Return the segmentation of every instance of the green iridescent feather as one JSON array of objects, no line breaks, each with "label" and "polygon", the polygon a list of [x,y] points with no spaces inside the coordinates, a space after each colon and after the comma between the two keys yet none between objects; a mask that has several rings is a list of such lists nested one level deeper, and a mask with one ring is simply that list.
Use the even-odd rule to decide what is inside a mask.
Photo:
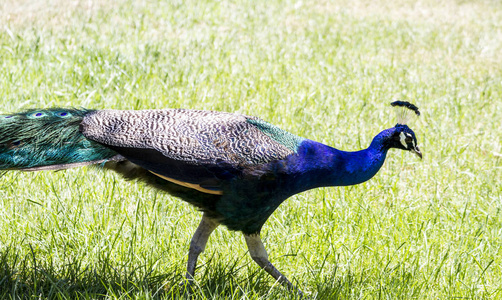
[{"label": "green iridescent feather", "polygon": [[14,114],[0,116],[0,169],[23,169],[28,170],[51,169],[62,169],[73,166],[95,163],[114,157],[117,153],[95,142],[86,139],[79,130],[79,125],[85,115],[92,111],[83,109],[48,109],[44,110],[31,110]]},{"label": "green iridescent feather", "polygon": [[261,131],[268,136],[277,142],[280,143],[292,151],[296,152],[298,147],[305,139],[290,133],[272,124],[257,118],[256,119],[248,118],[247,122],[254,125]]}]

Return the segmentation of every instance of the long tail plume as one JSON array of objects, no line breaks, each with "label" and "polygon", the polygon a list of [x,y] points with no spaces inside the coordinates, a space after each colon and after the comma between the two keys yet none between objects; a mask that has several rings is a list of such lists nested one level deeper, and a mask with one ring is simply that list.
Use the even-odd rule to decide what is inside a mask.
[{"label": "long tail plume", "polygon": [[86,139],[79,130],[79,125],[85,115],[92,111],[83,109],[56,109],[31,110],[9,115],[0,115],[0,169],[20,169],[26,171],[67,169],[67,168],[104,162],[113,158],[117,153],[95,142]]}]

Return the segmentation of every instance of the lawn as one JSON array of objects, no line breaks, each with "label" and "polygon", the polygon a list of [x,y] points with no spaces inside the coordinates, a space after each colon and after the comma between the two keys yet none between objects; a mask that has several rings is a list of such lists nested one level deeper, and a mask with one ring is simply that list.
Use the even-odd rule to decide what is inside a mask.
[{"label": "lawn", "polygon": [[[257,116],[293,133],[348,151],[366,148],[377,133],[396,124],[395,114],[389,103],[397,98],[414,102],[422,111],[420,118],[411,120],[409,125],[416,133],[424,158],[392,149],[382,170],[372,179],[362,185],[316,189],[294,196],[282,204],[263,227],[262,236],[272,262],[312,299],[502,299],[502,51],[502,4],[498,1],[371,0],[297,1],[199,1],[121,0],[117,1],[7,0],[0,1],[0,112],[6,113],[30,108],[71,107],[111,109],[187,108],[236,112]],[[117,175],[94,168],[81,168],[58,172],[5,172],[0,178],[0,299],[155,299],[188,298],[182,287],[190,239],[202,214],[184,202],[136,182],[127,182]],[[197,269],[192,299],[265,299],[296,298],[250,260],[242,235],[219,227],[211,237]]]}]

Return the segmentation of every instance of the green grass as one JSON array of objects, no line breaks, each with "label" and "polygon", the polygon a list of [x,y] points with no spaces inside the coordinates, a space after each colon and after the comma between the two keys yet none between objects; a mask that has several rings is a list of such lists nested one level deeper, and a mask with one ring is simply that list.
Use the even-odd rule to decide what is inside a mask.
[{"label": "green grass", "polygon": [[[382,0],[332,1],[125,1],[5,1],[0,2],[0,109],[5,112],[38,107],[69,106],[93,108],[138,109],[178,107],[230,111],[256,115],[291,132],[346,150],[357,150],[368,146],[374,135],[396,123],[389,102],[394,99],[407,99],[421,107],[422,117],[411,122],[425,157],[421,162],[412,154],[392,150],[382,170],[371,181],[357,186],[317,189],[290,198],[273,214],[261,232],[272,262],[312,299],[397,299],[502,299],[502,33],[502,5],[497,1],[386,1]],[[124,181],[118,175],[84,167],[70,171],[29,173],[9,172],[0,177],[0,298],[5,299],[96,299],[172,299],[187,297],[181,287],[190,239],[202,214],[183,202],[138,183]],[[219,228],[211,238],[197,270],[193,299],[263,299],[294,298],[254,264],[247,254],[242,235]]]}]

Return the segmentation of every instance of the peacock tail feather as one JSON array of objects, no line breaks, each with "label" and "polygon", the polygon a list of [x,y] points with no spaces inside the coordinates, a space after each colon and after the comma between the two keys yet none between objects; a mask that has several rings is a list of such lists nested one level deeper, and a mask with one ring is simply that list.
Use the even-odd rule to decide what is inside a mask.
[{"label": "peacock tail feather", "polygon": [[0,169],[21,169],[26,171],[45,170],[54,170],[103,162],[113,158],[117,153],[111,149],[107,148],[96,142],[86,139],[79,130],[79,126],[84,116],[93,111],[82,109],[61,109],[30,110],[19,113],[7,115],[0,115]]}]

